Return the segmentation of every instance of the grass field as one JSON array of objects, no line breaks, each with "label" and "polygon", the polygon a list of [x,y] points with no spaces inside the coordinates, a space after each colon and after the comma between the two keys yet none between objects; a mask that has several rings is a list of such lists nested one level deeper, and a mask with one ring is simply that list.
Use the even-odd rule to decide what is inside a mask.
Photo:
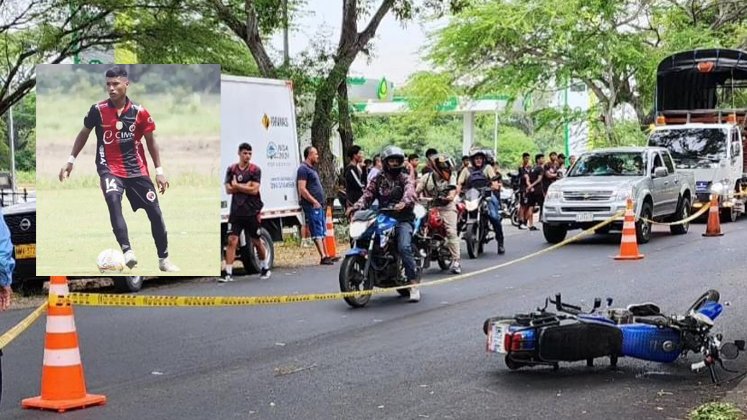
[{"label": "grass field", "polygon": [[[43,198],[37,201],[37,274],[42,275],[100,275],[96,266],[96,259],[99,252],[107,248],[119,249],[110,225],[107,208],[100,188],[70,188],[43,191]],[[176,178],[167,193],[159,198],[169,237],[170,260],[182,269],[178,276],[216,276],[220,274],[220,212],[217,186],[181,184]],[[159,271],[155,246],[150,230],[150,223],[143,209],[134,214],[125,198],[123,202],[123,213],[127,222],[131,244],[138,257],[139,264],[133,271],[125,270],[125,274],[159,276],[166,275]]]},{"label": "grass field", "polygon": [[[96,258],[99,252],[107,248],[119,248],[114,236],[94,163],[96,139],[93,131],[78,158],[70,178],[61,184],[57,178],[60,169],[67,160],[75,138],[83,125],[83,118],[92,104],[106,98],[102,82],[101,90],[37,96],[37,274],[42,275],[100,275],[96,267]],[[128,93],[132,99],[146,107],[156,123],[155,137],[159,146],[162,164],[171,187],[159,200],[169,236],[169,251],[172,262],[181,268],[180,276],[211,276],[220,274],[220,191],[222,179],[220,165],[220,101],[218,95],[149,95],[132,87]],[[139,260],[138,266],[129,274],[161,277],[149,221],[144,211],[132,212],[129,202],[123,198],[123,213],[127,222],[130,240]],[[154,171],[150,153],[146,151],[152,179]]]}]

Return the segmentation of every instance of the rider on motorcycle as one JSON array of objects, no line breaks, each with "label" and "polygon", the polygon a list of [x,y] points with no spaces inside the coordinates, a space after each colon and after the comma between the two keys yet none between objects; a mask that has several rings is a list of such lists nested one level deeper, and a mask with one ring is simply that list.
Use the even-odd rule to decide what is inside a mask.
[{"label": "rider on motorcycle", "polygon": [[416,191],[425,198],[436,200],[435,207],[443,220],[447,236],[447,246],[452,260],[450,271],[455,274],[461,274],[460,257],[460,241],[457,229],[457,210],[455,202],[456,194],[455,190],[450,191],[447,195],[443,195],[444,190],[451,185],[451,176],[455,166],[451,159],[444,155],[436,155],[429,163],[431,166],[431,171],[422,177],[419,182]]},{"label": "rider on motorcycle", "polygon": [[[415,180],[404,170],[405,153],[397,146],[388,146],[381,152],[382,171],[373,178],[363,192],[363,196],[346,211],[348,218],[353,213],[363,208],[368,208],[374,200],[378,199],[380,208],[393,208],[395,212],[392,217],[398,220],[396,231],[398,252],[404,266],[406,278],[410,284],[418,284],[420,280],[420,274],[417,268],[413,253],[412,243],[415,215],[413,210],[417,197],[415,191]],[[416,287],[411,287],[409,301],[417,303],[420,299],[420,290]]]},{"label": "rider on motorcycle", "polygon": [[[492,186],[491,181],[496,175],[492,166],[487,164],[487,155],[485,151],[481,149],[473,149],[469,155],[471,166],[463,169],[458,178],[457,183],[457,194],[461,193],[462,190],[466,190],[472,188],[484,188],[490,186],[493,191],[499,186]],[[502,255],[505,251],[500,212],[491,211],[489,214],[489,219],[496,235],[498,253]]]}]

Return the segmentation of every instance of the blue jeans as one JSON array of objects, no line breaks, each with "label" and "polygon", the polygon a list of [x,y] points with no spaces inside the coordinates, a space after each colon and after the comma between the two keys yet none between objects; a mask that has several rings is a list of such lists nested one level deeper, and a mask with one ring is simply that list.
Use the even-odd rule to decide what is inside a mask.
[{"label": "blue jeans", "polygon": [[413,253],[412,244],[413,228],[413,224],[409,222],[400,222],[396,227],[397,245],[399,253],[403,263],[407,280],[414,283],[419,281],[418,277],[418,273]]},{"label": "blue jeans", "polygon": [[498,198],[491,194],[491,195],[488,201],[489,218],[494,230],[496,235],[496,239],[499,244],[503,244],[504,239],[501,221],[502,220],[501,211],[501,204]]}]

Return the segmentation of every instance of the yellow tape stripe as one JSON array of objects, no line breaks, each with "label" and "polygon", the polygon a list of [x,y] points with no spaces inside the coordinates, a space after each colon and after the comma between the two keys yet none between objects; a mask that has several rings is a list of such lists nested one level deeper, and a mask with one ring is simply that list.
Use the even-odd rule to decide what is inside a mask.
[{"label": "yellow tape stripe", "polygon": [[[259,296],[216,296],[212,297],[198,296],[161,296],[71,293],[67,297],[56,295],[50,295],[50,305],[56,305],[63,306],[68,305],[122,307],[184,307],[241,306],[270,305],[334,300],[365,295],[372,295],[388,293],[396,290],[412,288],[412,284],[397,287],[376,289],[356,292],[345,292],[293,295]],[[439,280],[422,283],[417,286],[421,287],[439,285],[466,279],[476,276],[527,260],[562,247],[592,234],[596,230],[619,219],[621,212],[578,234],[559,243],[520,258],[472,272],[454,276]]]},{"label": "yellow tape stripe", "polygon": [[692,221],[696,219],[706,212],[710,207],[712,203],[708,202],[697,212],[686,218],[682,220],[674,222],[657,222],[644,218],[638,218],[645,221],[651,224],[669,226],[677,225],[687,223]]},{"label": "yellow tape stripe", "polygon": [[42,304],[30,314],[16,325],[1,336],[0,337],[0,351],[4,348],[28,328],[45,312],[48,305],[46,301]]}]

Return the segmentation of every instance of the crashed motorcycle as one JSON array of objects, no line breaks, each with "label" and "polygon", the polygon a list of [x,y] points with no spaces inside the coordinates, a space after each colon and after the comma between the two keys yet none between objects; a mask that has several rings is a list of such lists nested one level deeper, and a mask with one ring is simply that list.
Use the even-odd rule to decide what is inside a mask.
[{"label": "crashed motorcycle", "polygon": [[452,258],[447,246],[447,235],[445,223],[437,207],[449,204],[445,199],[452,191],[456,189],[456,186],[450,185],[438,192],[438,196],[432,199],[420,199],[425,203],[426,217],[420,222],[418,227],[415,232],[413,242],[418,252],[416,256],[416,263],[423,270],[429,268],[432,261],[437,261],[438,265],[441,270],[446,270],[450,268],[452,262]]},{"label": "crashed motorcycle", "polygon": [[[492,317],[484,322],[483,331],[487,336],[487,351],[505,355],[505,365],[512,370],[546,364],[557,370],[560,362],[586,361],[588,366],[593,366],[594,358],[609,357],[611,366],[616,367],[619,357],[627,357],[664,363],[671,363],[691,352],[702,355],[702,360],[691,365],[692,370],[708,369],[714,384],[719,382],[716,365],[729,372],[734,372],[724,367],[723,360],[735,359],[745,348],[745,340],[724,342],[722,335],[711,333],[716,318],[721,314],[723,307],[719,302],[719,292],[711,289],[698,298],[683,315],[663,315],[657,305],[650,303],[629,305],[625,308],[612,308],[612,299],[607,297],[607,310],[599,311],[602,299],[596,298],[592,311],[584,312],[581,307],[562,302],[560,294],[546,300],[544,307],[527,314],[517,314],[512,317]],[[548,304],[554,304],[557,312],[547,311]]]},{"label": "crashed motorcycle", "polygon": [[[339,277],[340,291],[345,292],[371,290],[375,287],[384,288],[402,286],[408,284],[401,258],[397,250],[396,229],[398,220],[392,216],[396,211],[392,208],[381,208],[377,210],[362,210],[355,212],[349,226],[349,233],[353,246],[346,254],[340,268]],[[372,295],[366,294],[343,298],[351,307],[364,307],[369,301]],[[415,232],[419,228],[426,211],[422,205],[416,204],[414,208],[415,218]],[[399,289],[398,293],[403,296],[409,296],[409,289]],[[416,257],[419,251],[413,248],[413,253]]]}]

